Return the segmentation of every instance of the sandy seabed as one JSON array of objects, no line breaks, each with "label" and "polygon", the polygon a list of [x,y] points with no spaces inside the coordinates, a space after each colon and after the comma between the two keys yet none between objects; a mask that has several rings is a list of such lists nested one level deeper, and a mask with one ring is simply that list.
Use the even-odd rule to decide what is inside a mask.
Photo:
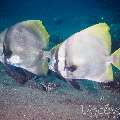
[{"label": "sandy seabed", "polygon": [[100,90],[95,93],[93,93],[87,90],[76,90],[73,88],[67,87],[69,88],[60,87],[62,88],[56,88],[55,90],[47,92],[43,91],[43,90],[36,87],[33,81],[29,81],[24,85],[20,85],[16,83],[16,82],[6,75],[5,74],[4,70],[1,70],[0,75],[0,120],[119,120],[120,112],[120,93],[118,92],[116,93],[109,90]]},{"label": "sandy seabed", "polygon": [[[27,87],[9,86],[6,87],[2,85],[0,87],[0,120],[116,120],[119,116],[120,108],[119,103],[112,103],[112,100],[109,95],[108,98],[104,98],[104,96],[101,96],[101,98],[97,98],[93,95],[86,93],[87,92],[78,93],[78,91],[74,91],[72,94],[73,91],[65,91],[59,92],[55,91],[51,92],[46,92],[36,89],[32,89]],[[106,99],[110,99],[109,101]]]}]

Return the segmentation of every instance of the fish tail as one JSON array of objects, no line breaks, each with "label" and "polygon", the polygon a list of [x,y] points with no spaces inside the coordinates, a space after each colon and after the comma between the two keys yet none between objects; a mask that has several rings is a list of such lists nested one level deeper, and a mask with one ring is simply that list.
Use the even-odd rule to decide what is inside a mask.
[{"label": "fish tail", "polygon": [[115,51],[112,55],[112,64],[120,70],[120,47],[119,49]]}]

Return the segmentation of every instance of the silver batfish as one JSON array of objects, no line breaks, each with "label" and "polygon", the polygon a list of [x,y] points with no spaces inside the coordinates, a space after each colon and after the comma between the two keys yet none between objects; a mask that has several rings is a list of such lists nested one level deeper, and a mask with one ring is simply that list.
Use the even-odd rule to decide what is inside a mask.
[{"label": "silver batfish", "polygon": [[51,50],[51,61],[48,68],[57,73],[68,81],[70,82],[75,81],[78,79],[84,79],[91,80],[93,81],[106,83],[107,82],[113,81],[113,77],[112,64],[119,69],[120,69],[120,48],[111,55],[111,36],[109,30],[110,30],[109,26],[105,23],[100,23],[95,25],[94,25],[83,30],[74,34],[67,39],[62,43],[58,45]]},{"label": "silver batfish", "polygon": [[37,75],[47,75],[48,69],[48,59],[44,54],[44,49],[47,49],[49,42],[49,35],[47,31],[40,20],[27,20],[29,21],[25,21],[18,23],[7,29],[3,32],[0,35],[0,51],[1,57],[0,55],[0,60],[5,66],[8,74],[10,74],[13,78],[18,79],[25,81],[27,80],[25,79],[31,78],[30,75],[31,77],[30,73]]}]

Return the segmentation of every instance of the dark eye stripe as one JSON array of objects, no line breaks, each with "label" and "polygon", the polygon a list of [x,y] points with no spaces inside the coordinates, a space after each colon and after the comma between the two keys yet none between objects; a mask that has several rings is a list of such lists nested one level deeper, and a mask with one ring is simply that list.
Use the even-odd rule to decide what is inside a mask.
[{"label": "dark eye stripe", "polygon": [[58,70],[58,61],[59,63],[58,56],[59,49],[58,47],[55,53],[55,57],[56,63],[55,61],[54,67],[56,72],[60,72]]},{"label": "dark eye stripe", "polygon": [[4,55],[8,58],[10,58],[12,54],[12,52],[10,48],[10,42],[9,35],[9,31],[13,28],[9,28],[6,32],[5,37],[3,44],[3,51]]},{"label": "dark eye stripe", "polygon": [[11,54],[12,56],[12,51],[8,48],[5,47],[4,42],[3,45],[3,51],[4,55],[8,58],[10,58]]}]

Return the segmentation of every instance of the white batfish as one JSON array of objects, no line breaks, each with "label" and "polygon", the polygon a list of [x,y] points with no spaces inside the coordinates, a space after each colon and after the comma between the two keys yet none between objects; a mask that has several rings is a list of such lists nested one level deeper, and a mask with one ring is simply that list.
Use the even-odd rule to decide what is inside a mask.
[{"label": "white batfish", "polygon": [[62,43],[58,45],[51,50],[51,61],[48,68],[57,73],[64,78],[69,81],[74,81],[78,79],[85,79],[94,81],[99,82],[104,82],[104,83],[108,82],[113,81],[113,77],[112,64],[119,69],[120,69],[120,48],[111,55],[111,36],[109,30],[110,30],[109,26],[105,23],[100,23],[95,25],[94,25],[74,34],[67,39]]},{"label": "white batfish", "polygon": [[49,40],[49,35],[46,29],[40,20],[28,20],[16,24],[7,29],[3,32],[0,35],[0,62],[4,64],[6,68],[7,73],[15,79],[21,82],[31,78],[31,74],[29,73],[32,73],[36,75],[47,75],[48,69],[48,58],[44,56],[44,49],[46,49],[48,48]]}]

